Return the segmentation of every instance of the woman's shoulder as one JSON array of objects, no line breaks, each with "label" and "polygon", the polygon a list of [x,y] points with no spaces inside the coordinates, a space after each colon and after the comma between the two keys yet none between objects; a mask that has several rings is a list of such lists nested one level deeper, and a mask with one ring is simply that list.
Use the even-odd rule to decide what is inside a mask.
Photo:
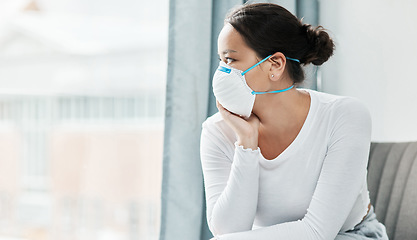
[{"label": "woman's shoulder", "polygon": [[338,115],[342,114],[343,115],[351,114],[355,113],[362,114],[369,114],[369,110],[365,104],[359,99],[351,96],[347,96],[337,95],[329,93],[321,92],[315,90],[305,89],[307,91],[315,98],[317,102],[320,107],[327,110],[331,113]]},{"label": "woman's shoulder", "polygon": [[341,117],[348,118],[365,117],[370,116],[370,114],[369,110],[365,104],[359,99],[351,96],[342,96],[325,93],[321,93],[322,96],[323,94],[323,98],[328,100],[328,104],[334,115]]},{"label": "woman's shoulder", "polygon": [[371,114],[368,108],[360,99],[349,96],[344,96],[321,92],[313,90],[307,90],[310,94],[313,101],[314,98],[315,104],[315,118],[317,123],[321,126],[325,126],[330,133],[337,129],[347,129],[352,128],[357,129],[360,127],[367,131],[372,128]]}]

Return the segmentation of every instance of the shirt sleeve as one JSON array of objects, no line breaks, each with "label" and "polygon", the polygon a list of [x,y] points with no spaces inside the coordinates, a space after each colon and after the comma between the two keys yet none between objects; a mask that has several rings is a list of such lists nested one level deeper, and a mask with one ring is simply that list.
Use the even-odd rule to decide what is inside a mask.
[{"label": "shirt sleeve", "polygon": [[203,123],[201,139],[200,151],[205,189],[206,201],[207,220],[209,228],[214,235],[251,230],[255,217],[258,198],[259,170],[259,158],[260,150],[245,149],[235,143],[235,148],[233,157],[231,152],[229,141],[229,155],[226,154],[227,151],[225,141],[220,132],[216,131],[215,126],[204,127]]},{"label": "shirt sleeve", "polygon": [[362,187],[368,161],[371,132],[371,118],[368,109],[358,101],[354,99],[349,98],[341,102],[334,112],[334,123],[332,127],[329,140],[327,144],[328,148],[316,187],[306,214],[302,219],[247,231],[220,235],[215,239],[224,240],[254,240],[258,239],[267,240],[277,240],[281,239],[290,240],[304,239],[309,240],[333,240],[338,234],[349,214]]}]

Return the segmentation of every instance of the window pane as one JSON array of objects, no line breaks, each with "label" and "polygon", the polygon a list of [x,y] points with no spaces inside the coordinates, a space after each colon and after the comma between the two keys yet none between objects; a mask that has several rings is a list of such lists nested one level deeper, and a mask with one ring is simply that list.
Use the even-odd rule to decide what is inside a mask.
[{"label": "window pane", "polygon": [[163,127],[168,30],[168,0],[151,1],[117,0],[53,0],[23,1],[9,0],[0,2],[0,228],[0,239],[103,240],[159,239],[160,187],[162,176],[162,161]]}]

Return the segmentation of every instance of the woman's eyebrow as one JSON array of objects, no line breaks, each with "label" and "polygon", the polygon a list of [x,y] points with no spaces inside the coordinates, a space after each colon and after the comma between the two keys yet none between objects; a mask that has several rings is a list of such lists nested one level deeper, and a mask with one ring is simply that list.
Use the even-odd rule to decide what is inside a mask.
[{"label": "woman's eyebrow", "polygon": [[228,53],[231,53],[234,52],[232,53],[237,52],[237,51],[231,49],[227,49],[223,51],[222,54],[224,55]]}]

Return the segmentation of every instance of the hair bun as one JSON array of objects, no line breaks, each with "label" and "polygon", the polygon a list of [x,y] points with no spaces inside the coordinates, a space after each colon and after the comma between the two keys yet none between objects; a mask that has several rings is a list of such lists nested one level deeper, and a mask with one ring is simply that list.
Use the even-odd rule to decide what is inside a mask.
[{"label": "hair bun", "polygon": [[333,54],[334,49],[335,51],[335,46],[332,40],[329,35],[322,26],[318,26],[314,28],[309,24],[303,24],[302,27],[305,31],[307,39],[308,45],[308,49],[304,57],[302,62],[305,64],[312,63],[315,65],[321,65],[329,59]]}]

